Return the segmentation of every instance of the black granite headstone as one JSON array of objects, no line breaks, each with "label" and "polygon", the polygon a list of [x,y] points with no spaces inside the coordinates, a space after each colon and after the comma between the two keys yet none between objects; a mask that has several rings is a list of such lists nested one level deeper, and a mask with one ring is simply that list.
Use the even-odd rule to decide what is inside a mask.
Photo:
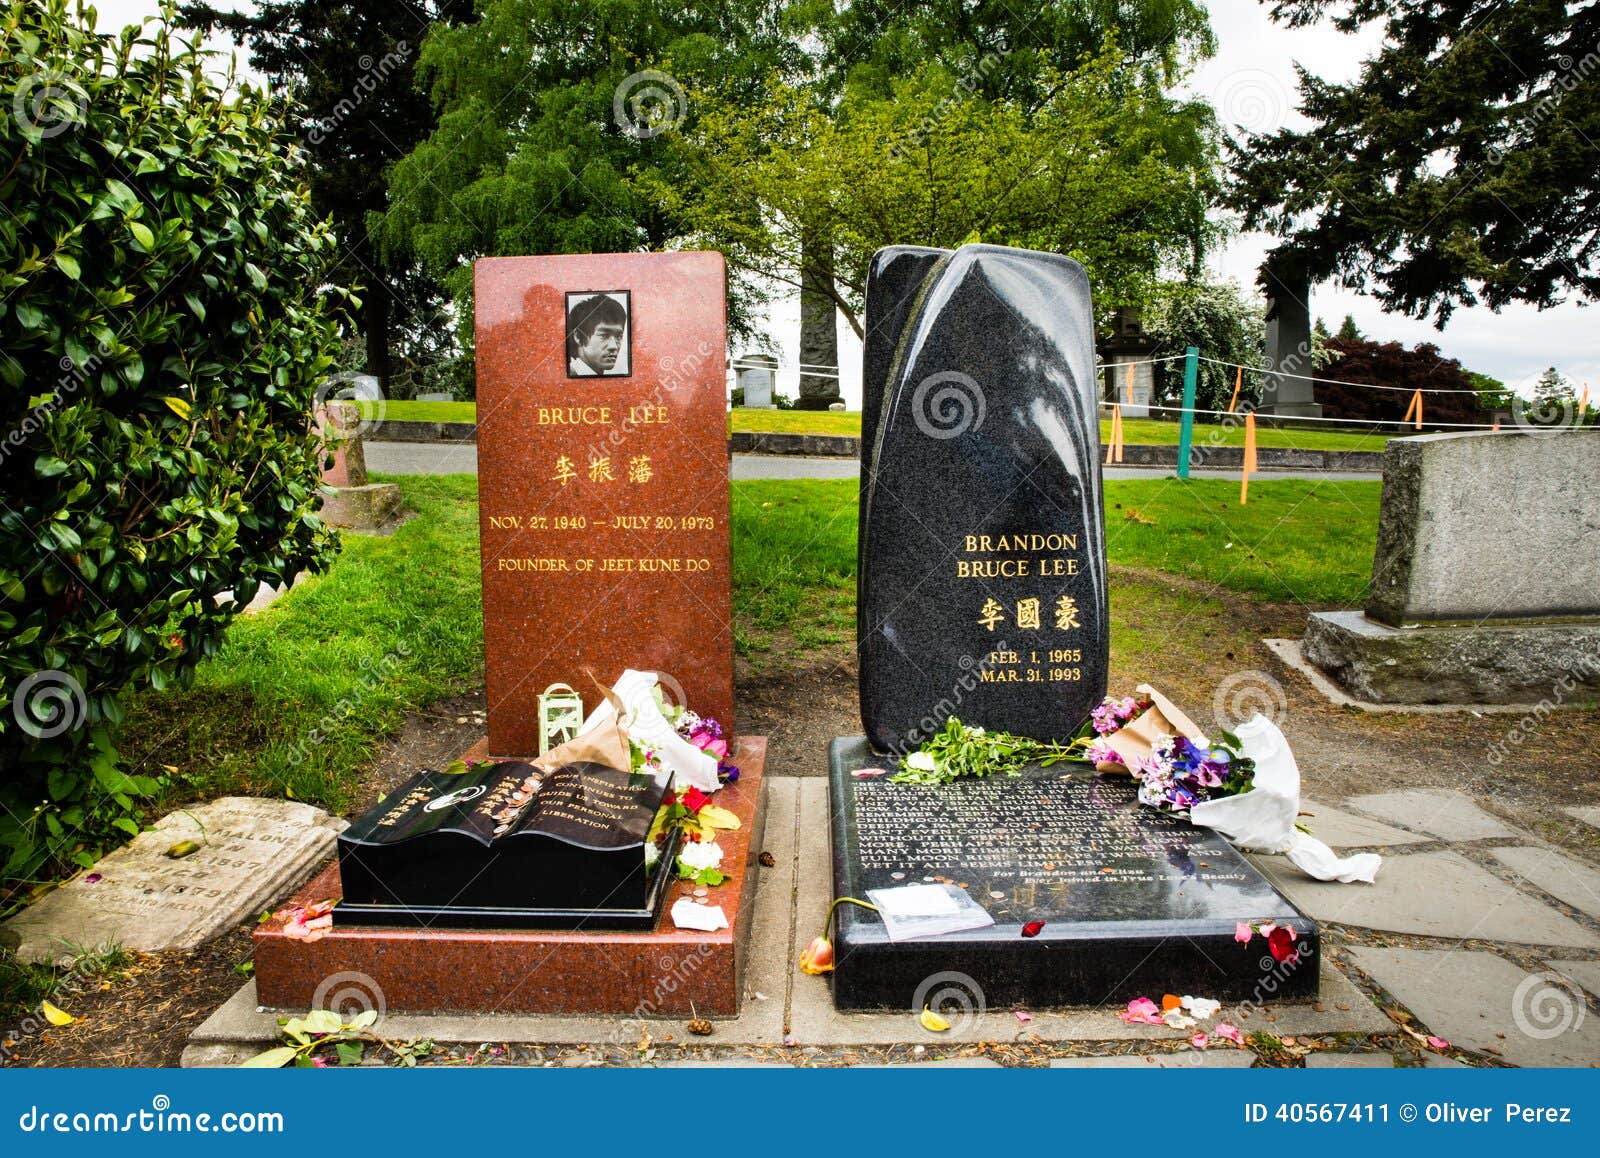
[{"label": "black granite headstone", "polygon": [[[956,884],[991,914],[994,926],[892,944],[878,915],[846,904],[838,909],[833,999],[840,1009],[917,1009],[927,1003],[929,979],[958,984],[986,1006],[1098,1005],[1174,993],[1243,1001],[1311,995],[1317,991],[1319,931],[1220,835],[1138,804],[1131,779],[1096,776],[1086,764],[1067,764],[933,787],[897,784],[852,772],[890,767],[859,738],[835,740],[830,750],[835,895],[862,898],[871,890],[929,881]],[[1244,944],[1234,938],[1238,922],[1270,922],[1295,927],[1299,957],[1293,964],[1275,962],[1259,936]]]},{"label": "black granite headstone", "polygon": [[867,736],[878,752],[915,749],[954,714],[971,723],[1045,739],[1066,740],[1105,694],[1108,659],[1107,596],[1092,310],[1086,276],[1078,263],[1057,255],[972,244],[953,251],[892,247],[876,254],[869,273],[864,373],[858,616],[861,706]]},{"label": "black granite headstone", "polygon": [[[656,780],[589,763],[564,764],[548,772],[521,762],[483,764],[462,774],[421,772],[348,828],[337,841],[344,900],[334,910],[335,924],[494,927],[653,928],[665,890],[663,872],[647,870],[643,847],[665,790]],[[671,865],[674,850],[668,847],[657,864]]]}]

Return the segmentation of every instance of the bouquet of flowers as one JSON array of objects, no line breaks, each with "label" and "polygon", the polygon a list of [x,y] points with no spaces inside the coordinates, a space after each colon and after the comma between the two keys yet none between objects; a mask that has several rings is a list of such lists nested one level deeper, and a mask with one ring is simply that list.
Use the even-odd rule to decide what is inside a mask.
[{"label": "bouquet of flowers", "polygon": [[1183,713],[1147,684],[1138,686],[1138,696],[1105,697],[1071,743],[1103,772],[1126,771],[1139,783],[1138,797],[1142,804],[1185,816],[1196,803],[1247,793],[1253,786],[1255,763],[1243,753],[1238,737],[1224,731],[1217,742],[1208,740]]}]

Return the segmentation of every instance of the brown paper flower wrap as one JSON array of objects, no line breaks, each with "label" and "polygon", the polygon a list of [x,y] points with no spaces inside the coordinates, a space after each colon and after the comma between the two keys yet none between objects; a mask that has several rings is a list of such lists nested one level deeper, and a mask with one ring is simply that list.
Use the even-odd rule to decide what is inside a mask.
[{"label": "brown paper flower wrap", "polygon": [[1208,747],[1210,742],[1189,717],[1167,698],[1148,684],[1141,684],[1136,687],[1136,695],[1150,700],[1152,706],[1120,729],[1101,738],[1100,743],[1121,757],[1123,763],[1099,762],[1096,766],[1098,772],[1129,775],[1136,762],[1151,755],[1155,745],[1163,736],[1184,736],[1199,746]]}]

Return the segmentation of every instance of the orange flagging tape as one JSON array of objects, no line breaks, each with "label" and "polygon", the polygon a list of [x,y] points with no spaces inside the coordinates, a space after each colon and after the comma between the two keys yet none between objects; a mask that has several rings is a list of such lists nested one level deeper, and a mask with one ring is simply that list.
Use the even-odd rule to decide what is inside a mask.
[{"label": "orange flagging tape", "polygon": [[1246,413],[1245,424],[1245,436],[1243,452],[1240,505],[1247,505],[1249,474],[1257,469],[1256,438],[1254,411]]},{"label": "orange flagging tape", "polygon": [[1111,430],[1107,453],[1106,464],[1119,463],[1123,461],[1123,430],[1121,409],[1120,404],[1114,404],[1111,417]]},{"label": "orange flagging tape", "polygon": [[1412,420],[1414,415],[1414,423],[1415,429],[1421,429],[1423,424],[1423,402],[1422,391],[1417,389],[1402,419],[1402,423]]},{"label": "orange flagging tape", "polygon": [[1243,366],[1236,368],[1236,381],[1234,390],[1228,408],[1229,413],[1235,412],[1242,385],[1242,374]]}]

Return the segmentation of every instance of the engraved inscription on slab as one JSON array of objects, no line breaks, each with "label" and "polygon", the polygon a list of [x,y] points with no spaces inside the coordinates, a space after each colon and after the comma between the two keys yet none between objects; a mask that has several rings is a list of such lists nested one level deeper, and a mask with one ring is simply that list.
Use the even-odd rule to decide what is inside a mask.
[{"label": "engraved inscription on slab", "polygon": [[1219,837],[1177,818],[1139,807],[1129,781],[1052,768],[1016,778],[1000,776],[931,788],[866,779],[852,782],[856,861],[866,888],[879,888],[933,878],[961,885],[998,919],[1134,920],[1207,915],[1239,894],[1259,891],[1260,879]]}]

